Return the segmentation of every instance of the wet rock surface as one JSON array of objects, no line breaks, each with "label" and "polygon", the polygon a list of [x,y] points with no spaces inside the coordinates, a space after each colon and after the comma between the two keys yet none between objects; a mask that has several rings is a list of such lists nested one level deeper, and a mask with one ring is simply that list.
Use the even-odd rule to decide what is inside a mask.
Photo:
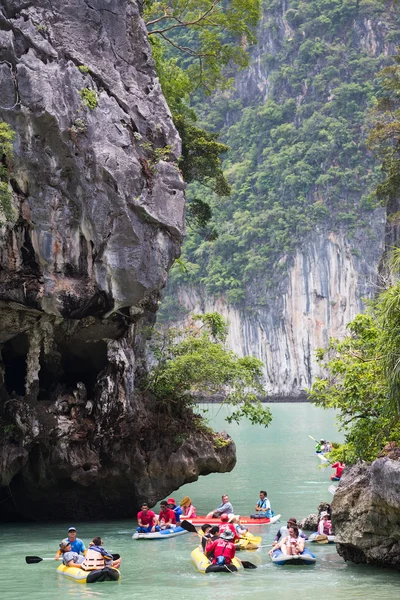
[{"label": "wet rock surface", "polygon": [[192,413],[167,420],[158,415],[154,401],[138,391],[138,381],[145,371],[146,328],[152,324],[169,268],[179,254],[184,232],[184,185],[177,167],[181,144],[155,74],[139,3],[131,0],[67,0],[39,1],[0,0],[0,118],[15,130],[14,159],[7,165],[13,196],[13,218],[7,224],[0,213],[0,499],[3,508],[0,518],[121,517],[133,515],[140,500],[154,501],[201,474],[234,468],[235,456],[234,444],[215,450],[211,436],[191,427]]},{"label": "wet rock surface", "polygon": [[332,518],[338,553],[347,561],[351,561],[355,563],[367,563],[379,566],[400,568],[400,462],[387,457],[380,457],[370,465],[363,463],[359,463],[345,470],[333,499],[332,504]]}]

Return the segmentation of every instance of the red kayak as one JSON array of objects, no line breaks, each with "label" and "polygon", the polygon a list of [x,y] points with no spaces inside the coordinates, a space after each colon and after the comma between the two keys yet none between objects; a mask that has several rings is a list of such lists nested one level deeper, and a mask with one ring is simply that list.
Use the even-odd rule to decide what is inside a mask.
[{"label": "red kayak", "polygon": [[[240,516],[240,524],[247,526],[253,526],[271,524],[275,523],[279,520],[281,515],[278,514],[273,516],[272,518],[260,518],[256,519],[249,516]],[[205,516],[198,516],[193,518],[185,520],[191,523],[196,526],[200,526],[206,524],[215,525],[219,525],[223,522],[218,518],[208,518]]]}]

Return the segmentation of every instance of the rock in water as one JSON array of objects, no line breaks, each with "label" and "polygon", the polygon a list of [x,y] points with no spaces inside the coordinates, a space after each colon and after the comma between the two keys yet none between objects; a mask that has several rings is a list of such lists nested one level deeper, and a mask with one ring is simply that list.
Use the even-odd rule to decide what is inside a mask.
[{"label": "rock in water", "polygon": [[170,265],[179,254],[184,232],[184,186],[177,164],[182,146],[156,77],[146,30],[139,11],[141,3],[134,0],[38,0],[34,1],[0,0],[0,118],[15,131],[14,158],[7,161],[7,176],[12,193],[13,213],[6,224],[0,207],[0,496],[3,518],[118,517],[131,516],[143,498],[153,502],[198,475],[232,468],[236,460],[233,443],[216,451],[208,434],[190,431],[191,414],[165,419],[155,413],[151,398],[136,391],[136,379],[144,370],[146,326],[152,322]]},{"label": "rock in water", "polygon": [[359,463],[345,470],[333,499],[332,506],[333,527],[335,532],[338,552],[347,561],[358,563],[367,563],[382,566],[400,568],[400,461],[385,457],[376,459],[371,465],[364,463]]}]

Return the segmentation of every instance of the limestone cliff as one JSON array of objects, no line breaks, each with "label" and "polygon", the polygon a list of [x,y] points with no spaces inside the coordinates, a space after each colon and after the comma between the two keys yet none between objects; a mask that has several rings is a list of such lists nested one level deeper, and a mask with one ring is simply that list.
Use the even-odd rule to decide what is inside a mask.
[{"label": "limestone cliff", "polygon": [[[191,413],[182,421],[170,421],[167,432],[151,398],[137,392],[137,381],[144,368],[144,326],[153,320],[170,265],[179,254],[184,232],[184,185],[177,167],[181,144],[157,80],[138,1],[126,0],[23,0],[0,0],[0,121],[8,123],[15,132],[14,157],[7,165],[14,217],[1,225],[0,252],[0,478],[1,518],[20,517],[36,518],[132,516],[139,501],[145,498],[153,502],[183,484],[211,471],[234,467],[234,444],[215,451],[211,437],[194,429]],[[99,500],[95,509],[90,508],[94,492]]]},{"label": "limestone cliff", "polygon": [[357,563],[367,563],[380,566],[399,568],[400,564],[400,463],[388,457],[382,457],[374,461],[371,465],[360,463],[345,471],[335,494],[331,507],[338,552],[344,559]]}]

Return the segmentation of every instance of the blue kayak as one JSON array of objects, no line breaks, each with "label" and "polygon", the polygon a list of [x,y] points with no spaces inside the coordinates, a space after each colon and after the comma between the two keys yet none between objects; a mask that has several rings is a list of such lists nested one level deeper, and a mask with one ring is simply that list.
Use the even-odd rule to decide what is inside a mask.
[{"label": "blue kayak", "polygon": [[132,535],[132,539],[136,540],[141,539],[145,539],[149,540],[153,539],[165,539],[181,535],[189,532],[178,525],[177,527],[172,527],[168,529],[147,533],[142,533],[136,532]]},{"label": "blue kayak", "polygon": [[284,565],[288,564],[293,565],[313,565],[316,561],[316,557],[311,553],[309,549],[305,549],[300,555],[285,555],[279,548],[272,553],[271,558],[272,562],[279,565]]}]

